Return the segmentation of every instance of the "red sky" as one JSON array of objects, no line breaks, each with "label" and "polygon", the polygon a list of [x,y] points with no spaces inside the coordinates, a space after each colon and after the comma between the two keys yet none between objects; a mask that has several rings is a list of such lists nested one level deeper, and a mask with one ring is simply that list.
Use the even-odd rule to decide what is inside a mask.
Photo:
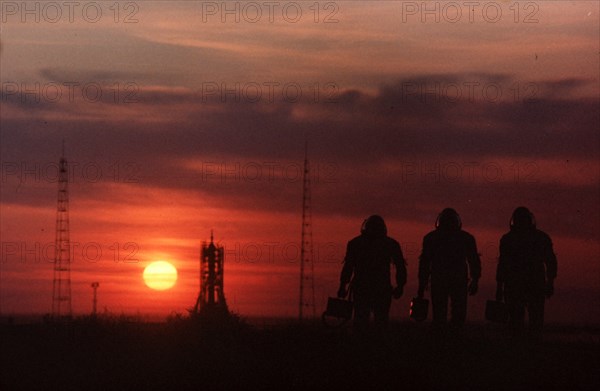
[{"label": "red sky", "polygon": [[[0,148],[2,162],[0,300],[1,313],[45,313],[51,311],[52,259],[43,254],[53,243],[56,212],[56,167],[64,137],[72,174],[70,188],[73,306],[77,314],[91,311],[92,281],[100,281],[98,308],[117,313],[165,314],[184,311],[196,302],[199,244],[210,237],[210,229],[226,250],[225,293],[231,309],[245,316],[295,316],[297,309],[303,148],[305,133],[309,137],[312,177],[317,307],[321,312],[327,296],[335,294],[346,242],[358,233],[361,221],[377,212],[387,220],[390,234],[401,242],[408,262],[409,278],[406,294],[392,309],[395,318],[406,319],[410,297],[416,292],[416,268],[422,237],[432,228],[438,211],[450,205],[461,213],[465,229],[475,235],[483,260],[482,292],[470,302],[470,319],[482,319],[484,301],[492,296],[498,242],[515,207],[525,204],[536,214],[539,227],[551,235],[560,262],[556,296],[548,303],[549,320],[600,323],[599,164],[599,6],[595,1],[528,2],[493,1],[494,9],[476,9],[471,24],[465,5],[460,18],[442,1],[437,16],[407,7],[421,2],[322,2],[316,24],[313,2],[281,2],[271,24],[265,7],[260,21],[251,23],[254,14],[240,2],[240,18],[203,13],[202,2],[151,2],[121,3],[117,17],[111,2],[97,2],[103,15],[92,24],[93,13],[75,9],[72,22],[65,13],[57,23],[49,23],[56,10],[39,8],[40,22],[20,8],[2,8]],[[176,287],[159,293],[144,286],[143,268],[154,260],[168,260],[180,271]],[[302,14],[295,23],[292,7],[300,7]],[[502,15],[493,23],[495,9]]]}]

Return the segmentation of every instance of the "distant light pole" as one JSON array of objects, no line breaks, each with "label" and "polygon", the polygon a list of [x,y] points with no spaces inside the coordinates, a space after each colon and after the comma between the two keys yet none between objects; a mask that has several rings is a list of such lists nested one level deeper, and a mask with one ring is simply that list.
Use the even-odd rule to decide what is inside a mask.
[{"label": "distant light pole", "polygon": [[97,289],[99,286],[99,282],[94,282],[90,285],[93,289],[93,305],[92,316],[95,317],[96,317],[97,311]]}]

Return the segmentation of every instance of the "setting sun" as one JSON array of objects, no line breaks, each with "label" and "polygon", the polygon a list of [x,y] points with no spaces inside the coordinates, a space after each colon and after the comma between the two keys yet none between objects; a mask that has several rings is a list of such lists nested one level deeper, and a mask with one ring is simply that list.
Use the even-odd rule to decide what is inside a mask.
[{"label": "setting sun", "polygon": [[177,279],[177,270],[171,263],[163,261],[158,261],[150,263],[144,270],[143,277],[145,282],[148,287],[157,290],[165,290],[173,287]]}]

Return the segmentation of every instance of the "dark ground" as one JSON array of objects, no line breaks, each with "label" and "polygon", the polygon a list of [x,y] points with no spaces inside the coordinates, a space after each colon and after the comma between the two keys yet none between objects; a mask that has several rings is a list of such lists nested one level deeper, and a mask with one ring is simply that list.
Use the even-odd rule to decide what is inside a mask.
[{"label": "dark ground", "polygon": [[543,341],[516,340],[506,337],[498,325],[469,325],[462,336],[432,334],[428,324],[405,323],[393,324],[385,334],[359,338],[348,329],[329,330],[318,324],[285,324],[258,329],[236,320],[223,324],[200,324],[181,319],[164,324],[135,322],[114,318],[94,322],[89,318],[74,321],[67,325],[43,323],[24,325],[0,324],[1,346],[0,389],[79,390],[99,389],[106,390],[192,389],[203,390],[223,389],[328,390],[425,390],[429,389],[470,390],[559,390],[596,389],[600,384],[600,347],[598,330],[548,328]]}]

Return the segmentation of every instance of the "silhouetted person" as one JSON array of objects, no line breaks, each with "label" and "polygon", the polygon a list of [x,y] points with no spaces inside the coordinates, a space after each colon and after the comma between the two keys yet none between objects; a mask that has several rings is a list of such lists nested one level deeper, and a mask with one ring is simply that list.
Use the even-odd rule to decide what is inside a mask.
[{"label": "silhouetted person", "polygon": [[466,320],[467,294],[473,295],[477,293],[479,280],[481,273],[481,263],[477,250],[475,238],[470,234],[462,230],[462,225],[460,217],[454,209],[446,208],[439,215],[436,222],[436,229],[424,236],[422,251],[419,264],[419,284],[418,295],[421,299],[430,279],[431,281],[431,295],[433,318],[433,326],[442,327],[447,321],[448,300],[451,304],[451,325],[461,329]]},{"label": "silhouetted person", "polygon": [[[354,304],[354,324],[359,331],[363,331],[367,328],[371,311],[373,312],[376,325],[380,327],[388,323],[392,295],[396,299],[402,296],[404,286],[406,282],[406,267],[400,244],[395,240],[387,236],[387,229],[383,218],[377,215],[373,215],[363,222],[360,235],[348,242],[343,268],[341,273],[338,297],[345,297],[348,293],[347,286],[352,278],[351,288]],[[397,287],[392,288],[390,267],[393,263],[396,270],[395,278]]]},{"label": "silhouetted person", "polygon": [[553,250],[551,239],[547,234],[537,229],[533,214],[526,207],[518,207],[513,213],[510,224],[510,231],[501,238],[500,245],[500,253],[496,277],[498,286],[497,291],[497,300],[505,300],[509,314],[509,323],[513,334],[518,335],[524,331],[525,308],[527,308],[529,317],[529,330],[535,337],[541,333],[543,325],[545,299],[551,297],[554,291],[554,280],[557,274],[557,260]]}]

